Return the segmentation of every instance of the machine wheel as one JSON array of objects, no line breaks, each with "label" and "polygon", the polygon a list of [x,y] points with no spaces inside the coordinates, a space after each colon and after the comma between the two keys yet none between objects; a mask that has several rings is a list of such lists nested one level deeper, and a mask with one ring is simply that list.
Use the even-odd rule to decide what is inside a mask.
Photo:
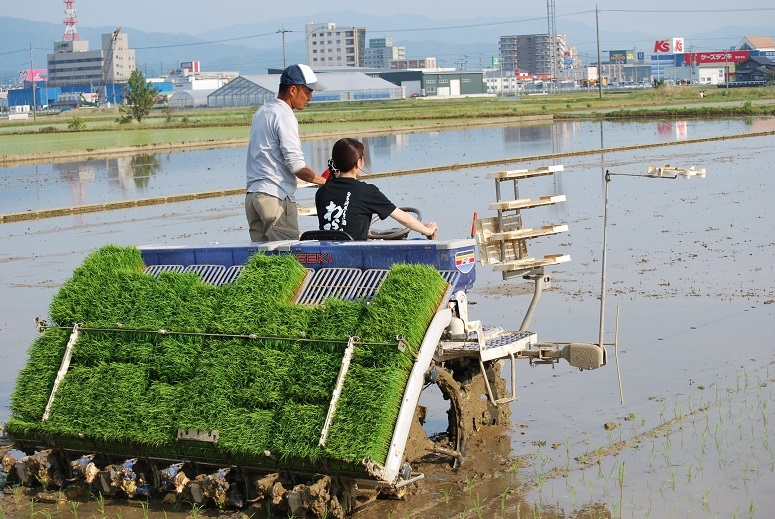
[{"label": "machine wheel", "polygon": [[466,443],[468,438],[473,431],[473,423],[465,401],[466,396],[459,382],[454,378],[452,373],[441,366],[432,368],[433,375],[427,384],[437,386],[445,401],[450,403],[447,412],[447,430],[438,437],[430,438],[423,427],[425,422],[427,409],[423,406],[418,406],[415,412],[415,419],[409,434],[405,454],[405,460],[411,463],[421,461],[430,455],[436,456],[440,454],[452,458],[452,467],[457,467],[465,455]]},{"label": "machine wheel", "polygon": [[447,432],[449,444],[453,446],[455,451],[460,454],[455,459],[453,466],[457,468],[465,455],[466,449],[466,442],[473,432],[473,423],[464,393],[459,382],[454,378],[452,373],[446,369],[441,368],[439,373],[437,384],[445,399],[450,400],[450,408],[447,412],[448,416],[448,427]]}]

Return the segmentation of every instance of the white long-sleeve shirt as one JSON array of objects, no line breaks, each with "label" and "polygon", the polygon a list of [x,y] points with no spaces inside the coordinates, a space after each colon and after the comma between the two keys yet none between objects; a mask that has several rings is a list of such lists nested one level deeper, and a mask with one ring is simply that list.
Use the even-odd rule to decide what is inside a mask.
[{"label": "white long-sleeve shirt", "polygon": [[273,99],[260,108],[253,117],[247,153],[246,172],[247,192],[262,192],[283,199],[288,197],[294,202],[297,180],[295,174],[306,165],[301,146],[298,129],[298,122],[290,106],[280,99]]}]

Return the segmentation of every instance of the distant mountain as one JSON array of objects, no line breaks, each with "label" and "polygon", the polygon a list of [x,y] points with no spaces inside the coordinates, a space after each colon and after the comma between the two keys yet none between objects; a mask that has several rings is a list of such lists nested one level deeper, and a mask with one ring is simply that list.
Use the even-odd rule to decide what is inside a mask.
[{"label": "distant mountain", "polygon": [[[498,39],[501,35],[547,33],[547,22],[541,19],[523,20],[484,16],[463,20],[448,20],[441,22],[425,17],[410,15],[377,16],[349,10],[340,12],[292,17],[281,22],[271,21],[254,24],[240,24],[195,35],[185,34],[150,33],[128,27],[121,28],[128,36],[130,46],[136,50],[138,67],[148,76],[156,76],[178,66],[181,61],[200,61],[204,70],[227,70],[248,74],[265,73],[267,68],[280,68],[283,63],[283,39],[280,30],[285,30],[285,47],[286,63],[305,62],[305,24],[334,22],[339,26],[366,26],[367,38],[392,37],[394,45],[405,45],[407,57],[416,58],[435,56],[441,66],[452,67],[464,63],[473,69],[488,65],[492,56],[498,54]],[[46,54],[52,52],[54,41],[60,41],[65,25],[0,16],[0,84],[16,83],[19,71],[30,67],[30,45],[34,68],[46,68]],[[600,31],[600,47],[603,59],[607,50],[634,49],[650,54],[655,40],[673,36],[685,37],[687,50],[719,50],[736,45],[745,35],[773,35],[773,30],[768,28],[727,26],[705,32],[687,32],[683,34],[662,34],[659,26],[644,25],[642,32],[615,31],[604,25]],[[581,62],[595,61],[597,50],[596,33],[593,19],[586,23],[571,17],[558,17],[557,32],[568,35],[571,46],[577,47]],[[77,27],[81,40],[88,40],[92,49],[100,48],[102,34],[112,32],[116,27]]]},{"label": "distant mountain", "polygon": [[[238,71],[245,73],[264,73],[269,66],[280,66],[282,62],[282,46],[279,41],[263,49],[243,45],[239,43],[211,43],[199,37],[183,34],[149,33],[126,27],[121,30],[128,35],[129,45],[136,50],[137,66],[148,76],[156,76],[178,66],[181,61],[200,60],[206,69]],[[19,71],[30,67],[30,44],[33,48],[32,61],[35,68],[46,68],[47,54],[53,53],[53,43],[61,40],[64,30],[64,25],[5,17],[0,17],[0,80],[1,84],[16,83]],[[98,50],[101,45],[101,35],[114,32],[115,27],[88,27],[78,26],[78,33],[81,40],[87,40],[91,50]]]}]

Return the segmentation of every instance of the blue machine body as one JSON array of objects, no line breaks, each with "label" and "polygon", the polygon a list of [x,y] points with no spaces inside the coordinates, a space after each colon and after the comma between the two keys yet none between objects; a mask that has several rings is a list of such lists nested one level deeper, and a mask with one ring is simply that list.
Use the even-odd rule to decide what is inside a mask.
[{"label": "blue machine body", "polygon": [[475,263],[476,244],[474,239],[434,240],[409,240],[357,241],[351,242],[313,241],[286,241],[258,243],[212,244],[193,246],[174,246],[152,245],[139,247],[145,266],[164,265],[179,265],[185,268],[192,265],[221,265],[227,268],[246,264],[249,257],[256,253],[271,254],[293,254],[300,263],[306,267],[317,270],[323,268],[389,269],[395,263],[423,264],[430,265],[441,271],[458,271],[460,275],[455,290],[466,290],[472,288],[476,280]]}]

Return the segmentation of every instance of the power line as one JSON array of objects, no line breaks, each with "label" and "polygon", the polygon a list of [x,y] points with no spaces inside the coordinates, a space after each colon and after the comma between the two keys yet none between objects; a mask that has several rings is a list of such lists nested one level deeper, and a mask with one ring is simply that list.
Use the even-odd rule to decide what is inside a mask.
[{"label": "power line", "polygon": [[[13,51],[4,52],[0,53],[0,56],[2,56],[14,54],[24,52],[28,52],[29,50],[29,48],[24,48],[26,49],[21,49]],[[41,50],[39,49],[33,49],[36,50]]]},{"label": "power line", "polygon": [[155,49],[168,48],[192,46],[214,44],[255,38],[269,36],[273,36],[276,32],[262,34],[252,35],[227,39],[197,42],[166,45],[142,47],[134,47],[135,50],[142,50]]},{"label": "power line", "polygon": [[601,9],[600,12],[613,12],[636,13],[657,13],[661,14],[670,13],[689,13],[693,14],[698,13],[727,13],[750,12],[775,11],[775,8],[763,8],[745,8],[723,9],[662,9],[658,10],[638,9]]},{"label": "power line", "polygon": [[[406,29],[374,29],[370,31],[380,33],[385,32],[389,32],[393,33],[398,32],[406,32],[425,31],[444,30],[470,28],[485,27],[539,21],[545,21],[547,17],[541,16],[542,17],[527,18],[516,20],[512,20],[474,24],[469,24],[449,26]],[[595,11],[582,11],[560,15],[561,17],[592,13]]]}]

